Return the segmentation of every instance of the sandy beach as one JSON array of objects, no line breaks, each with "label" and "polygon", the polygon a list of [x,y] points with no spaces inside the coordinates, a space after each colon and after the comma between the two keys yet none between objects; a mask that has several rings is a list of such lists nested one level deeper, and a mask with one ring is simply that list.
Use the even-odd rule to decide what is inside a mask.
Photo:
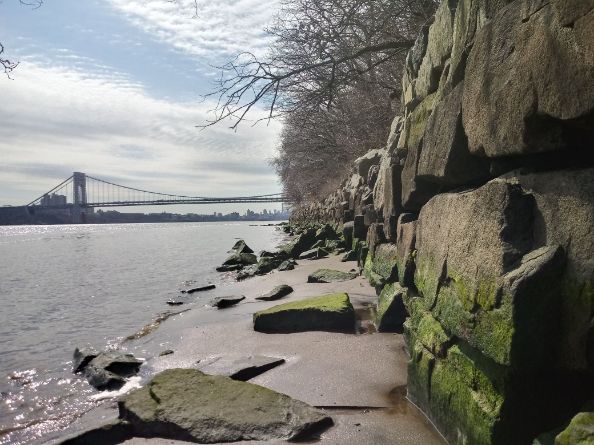
[{"label": "sandy beach", "polygon": [[[264,386],[325,410],[336,424],[314,441],[332,444],[388,443],[437,445],[445,443],[423,414],[406,399],[407,364],[408,358],[402,334],[376,333],[372,321],[373,311],[377,298],[374,290],[361,275],[350,281],[325,284],[307,283],[307,276],[319,268],[327,268],[348,271],[357,267],[355,262],[341,262],[339,255],[319,260],[302,260],[294,270],[282,272],[277,271],[203,293],[192,309],[167,320],[154,333],[134,341],[136,349],[143,351],[147,359],[141,374],[148,376],[170,368],[196,368],[199,363],[220,358],[224,360],[256,355],[284,358],[286,363],[253,378],[249,382]],[[252,317],[254,312],[282,303],[334,292],[347,292],[357,314],[357,334],[310,332],[286,334],[267,334],[254,331]],[[118,416],[114,400],[88,413],[66,431],[66,435],[98,426]],[[280,284],[290,285],[295,291],[280,301],[259,301],[254,299]],[[207,305],[214,296],[245,295],[246,299],[234,307],[219,309]],[[134,438],[125,444],[171,444],[184,442],[161,439]],[[173,349],[173,354],[159,357],[159,351]],[[279,440],[266,443],[284,443]],[[250,441],[255,444],[264,442]]]}]

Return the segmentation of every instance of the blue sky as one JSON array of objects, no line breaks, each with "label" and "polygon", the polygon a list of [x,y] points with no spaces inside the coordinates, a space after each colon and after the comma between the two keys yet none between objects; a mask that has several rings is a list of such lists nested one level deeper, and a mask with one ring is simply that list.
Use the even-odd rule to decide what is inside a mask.
[{"label": "blue sky", "polygon": [[[194,0],[48,0],[38,9],[20,5],[18,0],[1,0],[0,5],[0,40],[5,46],[5,56],[20,62],[10,79],[0,78],[0,185],[0,204],[22,205],[57,184],[72,171],[81,171],[126,185],[161,192],[203,196],[273,193],[281,189],[268,161],[274,155],[280,129],[280,123],[244,125],[236,133],[223,124],[201,131],[194,126],[204,123],[213,104],[200,100],[200,96],[211,91],[217,71],[213,66],[220,65],[241,51],[250,51],[263,56],[269,41],[263,30],[277,12],[278,2],[247,0],[198,1],[198,17],[195,13]],[[184,206],[167,210],[186,212],[211,212],[214,208]],[[233,208],[220,206],[215,209],[224,212]]]}]

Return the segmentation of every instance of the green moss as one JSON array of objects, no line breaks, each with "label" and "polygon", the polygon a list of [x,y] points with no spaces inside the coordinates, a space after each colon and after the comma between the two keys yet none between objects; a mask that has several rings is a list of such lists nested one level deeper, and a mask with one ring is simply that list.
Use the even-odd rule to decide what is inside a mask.
[{"label": "green moss", "polygon": [[475,362],[456,345],[450,348],[446,359],[436,361],[431,379],[431,396],[430,403],[431,415],[451,442],[478,445],[491,445],[494,441],[494,432],[495,426],[499,419],[499,415],[503,398],[492,384],[490,379],[479,370]]},{"label": "green moss", "polygon": [[567,428],[558,435],[555,440],[555,445],[594,445],[594,412],[580,412],[571,421]]},{"label": "green moss", "polygon": [[437,291],[439,287],[439,276],[433,271],[437,270],[432,259],[428,258],[421,260],[417,257],[416,264],[416,268],[414,276],[414,284],[423,300],[427,309],[432,309],[435,304],[437,296]]},{"label": "green moss", "polygon": [[345,272],[329,269],[319,269],[308,276],[308,283],[326,283],[346,281],[356,278],[357,274],[352,272]]},{"label": "green moss", "polygon": [[314,309],[320,311],[331,311],[336,312],[353,310],[348,294],[344,293],[335,293],[306,299],[277,305],[265,310],[257,312],[254,316],[258,316],[264,314],[270,314],[288,310],[299,310]]},{"label": "green moss", "polygon": [[423,348],[420,343],[413,343],[410,350],[411,354],[411,359],[408,364],[408,375],[407,390],[409,398],[426,412],[430,413],[429,401],[431,392],[431,377],[435,363],[435,358],[430,352]]},{"label": "green moss", "polygon": [[450,343],[451,338],[443,329],[438,321],[433,318],[429,313],[425,313],[422,317],[418,325],[416,334],[417,340],[421,343],[436,356],[442,356],[445,354],[449,341]]}]

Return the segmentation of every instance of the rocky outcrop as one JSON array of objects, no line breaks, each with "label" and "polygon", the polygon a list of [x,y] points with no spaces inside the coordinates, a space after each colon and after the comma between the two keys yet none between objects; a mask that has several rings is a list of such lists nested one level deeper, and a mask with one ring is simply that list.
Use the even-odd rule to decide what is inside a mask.
[{"label": "rocky outcrop", "polygon": [[568,424],[594,389],[594,157],[594,3],[590,0],[442,0],[433,20],[424,27],[406,59],[402,88],[402,112],[393,122],[385,148],[365,158],[379,159],[375,183],[360,168],[323,202],[310,205],[307,214],[311,222],[332,224],[343,237],[363,272],[378,293],[378,327],[395,301],[398,315],[408,316],[402,326],[411,356],[407,395],[425,412],[452,444],[527,444]]},{"label": "rocky outcrop", "polygon": [[283,304],[255,313],[253,318],[255,330],[268,333],[285,333],[309,331],[322,331],[353,332],[355,327],[355,315],[353,307],[350,302],[348,294],[338,293],[311,298]]}]

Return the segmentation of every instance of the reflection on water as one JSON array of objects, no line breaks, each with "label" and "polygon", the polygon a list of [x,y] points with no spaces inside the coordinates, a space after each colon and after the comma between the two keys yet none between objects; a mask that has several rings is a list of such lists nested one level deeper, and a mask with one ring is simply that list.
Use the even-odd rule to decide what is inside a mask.
[{"label": "reflection on water", "polygon": [[[99,348],[126,348],[125,337],[140,330],[167,309],[165,301],[176,296],[189,282],[222,284],[233,276],[216,273],[213,268],[223,262],[236,238],[243,238],[256,252],[263,249],[273,250],[282,238],[282,233],[270,227],[240,223],[195,223],[0,227],[0,401],[0,444],[42,442],[46,434],[63,428],[99,402],[93,396],[97,393],[85,381],[71,373],[71,356],[75,347],[91,343]],[[192,295],[185,297],[189,304],[201,297]]]}]

